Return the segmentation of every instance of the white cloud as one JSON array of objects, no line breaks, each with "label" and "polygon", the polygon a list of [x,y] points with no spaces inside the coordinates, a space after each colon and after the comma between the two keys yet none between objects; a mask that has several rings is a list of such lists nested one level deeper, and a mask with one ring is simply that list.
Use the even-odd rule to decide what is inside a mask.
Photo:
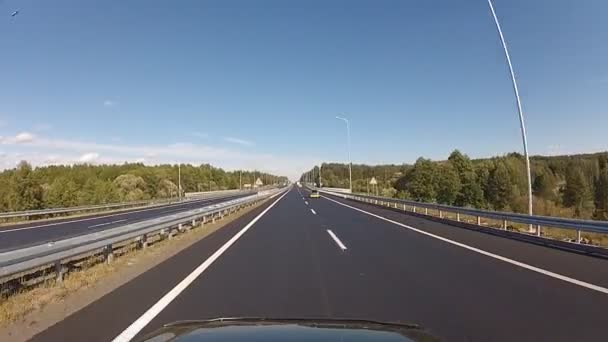
[{"label": "white cloud", "polygon": [[34,139],[34,135],[28,132],[23,132],[18,134],[13,138],[15,142],[16,143],[28,143],[33,141]]},{"label": "white cloud", "polygon": [[224,141],[232,143],[246,146],[250,146],[254,145],[254,143],[250,141],[233,137],[224,137],[223,139]]},{"label": "white cloud", "polygon": [[106,107],[113,107],[119,104],[117,103],[119,102],[112,100],[108,99],[104,101],[103,104]]},{"label": "white cloud", "polygon": [[[279,156],[251,151],[244,152],[236,150],[186,142],[162,145],[115,143],[101,143],[67,139],[59,139],[42,136],[35,136],[33,140],[26,144],[20,144],[14,136],[0,139],[0,144],[4,146],[3,150],[10,153],[4,158],[0,159],[0,169],[12,168],[21,160],[26,160],[35,166],[53,165],[62,164],[68,165],[86,162],[94,162],[98,164],[121,164],[125,162],[142,162],[147,165],[153,165],[182,162],[197,165],[208,163],[227,170],[244,169],[255,169],[280,175],[284,175],[294,179],[298,178],[302,170],[308,169],[314,161],[306,156]],[[13,145],[22,155],[18,156],[14,154]]]},{"label": "white cloud", "polygon": [[80,155],[79,161],[85,163],[90,163],[95,161],[98,160],[99,156],[99,154],[94,152],[89,152],[91,153],[86,153],[81,156]]}]

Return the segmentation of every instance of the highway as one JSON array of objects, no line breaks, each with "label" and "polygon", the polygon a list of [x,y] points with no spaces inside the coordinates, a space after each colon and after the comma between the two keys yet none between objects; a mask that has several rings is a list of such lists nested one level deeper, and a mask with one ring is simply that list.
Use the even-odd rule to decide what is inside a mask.
[{"label": "highway", "polygon": [[568,252],[454,227],[392,210],[332,197],[309,199],[303,190],[295,187],[283,195],[274,198],[146,272],[34,337],[33,341],[109,341],[119,336],[121,341],[137,338],[172,321],[221,317],[250,316],[291,318],[302,317],[330,317],[367,319],[416,323],[445,341],[600,341],[608,339],[606,308],[608,304],[608,260]]},{"label": "highway", "polygon": [[227,197],[186,201],[178,203],[156,206],[135,208],[120,212],[89,215],[80,217],[65,218],[47,221],[27,222],[8,226],[0,227],[0,252],[76,236],[108,229],[127,224],[168,215],[214,204],[230,199],[241,197],[246,195],[232,195]]}]

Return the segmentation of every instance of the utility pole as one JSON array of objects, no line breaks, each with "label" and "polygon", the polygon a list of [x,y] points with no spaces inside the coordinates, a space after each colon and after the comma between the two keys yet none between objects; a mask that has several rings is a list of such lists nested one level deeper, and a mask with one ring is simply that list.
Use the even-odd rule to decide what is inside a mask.
[{"label": "utility pole", "polygon": [[178,196],[180,203],[182,199],[181,176],[181,163],[179,163],[178,166],[178,192],[179,192]]},{"label": "utility pole", "polygon": [[347,131],[347,142],[348,148],[349,168],[349,185],[350,191],[352,194],[352,166],[351,151],[351,147],[350,126],[349,119],[337,116],[336,117],[336,118],[345,122]]},{"label": "utility pole", "polygon": [[323,187],[322,186],[322,178],[321,174],[322,162],[319,167],[319,188]]}]

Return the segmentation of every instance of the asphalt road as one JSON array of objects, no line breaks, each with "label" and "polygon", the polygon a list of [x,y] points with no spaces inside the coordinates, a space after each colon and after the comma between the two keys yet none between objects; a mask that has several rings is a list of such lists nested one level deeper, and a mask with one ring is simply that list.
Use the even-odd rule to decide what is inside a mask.
[{"label": "asphalt road", "polygon": [[172,321],[221,317],[252,316],[291,318],[302,317],[330,317],[367,319],[418,323],[435,335],[447,341],[604,341],[608,339],[608,288],[608,261],[454,227],[386,209],[333,198],[310,199],[294,187],[283,197],[278,197],[235,221],[36,336],[33,341],[109,341],[122,334],[132,333],[138,337]]},{"label": "asphalt road", "polygon": [[0,252],[48,242],[112,228],[122,225],[155,218],[206,206],[221,202],[229,199],[241,197],[246,195],[238,195],[219,198],[195,200],[150,207],[142,207],[114,213],[98,214],[89,216],[69,218],[44,222],[32,222],[9,226],[0,228]]}]

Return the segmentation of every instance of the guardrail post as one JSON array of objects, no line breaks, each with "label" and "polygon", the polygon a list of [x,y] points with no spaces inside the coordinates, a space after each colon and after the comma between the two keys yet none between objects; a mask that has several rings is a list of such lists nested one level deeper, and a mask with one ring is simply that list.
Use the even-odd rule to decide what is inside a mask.
[{"label": "guardrail post", "polygon": [[443,214],[442,210],[439,210],[439,218],[442,219],[443,219]]},{"label": "guardrail post", "polygon": [[502,227],[504,230],[507,230],[508,224],[507,220],[504,220],[503,218]]},{"label": "guardrail post", "polygon": [[456,213],[456,216],[457,222],[460,222],[460,213]]},{"label": "guardrail post", "polygon": [[406,211],[406,206],[407,205],[403,204],[403,211]]},{"label": "guardrail post", "polygon": [[581,230],[577,230],[577,236],[576,240],[579,245],[581,242]]},{"label": "guardrail post", "polygon": [[179,223],[181,224],[178,224],[178,229],[181,233],[182,232],[184,231],[183,224]]},{"label": "guardrail post", "polygon": [[425,215],[428,215],[428,208],[425,208]]},{"label": "guardrail post", "polygon": [[541,227],[542,226],[538,225],[536,227],[536,234],[537,236],[541,236]]},{"label": "guardrail post", "polygon": [[110,243],[110,245],[107,245],[104,249],[104,257],[106,261],[107,264],[113,263],[112,262],[114,258],[113,251],[113,247]]},{"label": "guardrail post", "polygon": [[62,265],[60,260],[59,260],[55,262],[55,267],[54,265],[55,271],[55,278],[56,282],[61,283],[62,283],[64,274],[65,272],[65,267]]},{"label": "guardrail post", "polygon": [[479,216],[477,216],[477,225],[481,225],[481,217]]},{"label": "guardrail post", "polygon": [[416,207],[414,206],[412,206],[412,209],[413,213],[416,213]]},{"label": "guardrail post", "polygon": [[141,249],[146,249],[148,245],[147,240],[147,235],[145,234],[141,236],[138,243],[138,247]]}]

